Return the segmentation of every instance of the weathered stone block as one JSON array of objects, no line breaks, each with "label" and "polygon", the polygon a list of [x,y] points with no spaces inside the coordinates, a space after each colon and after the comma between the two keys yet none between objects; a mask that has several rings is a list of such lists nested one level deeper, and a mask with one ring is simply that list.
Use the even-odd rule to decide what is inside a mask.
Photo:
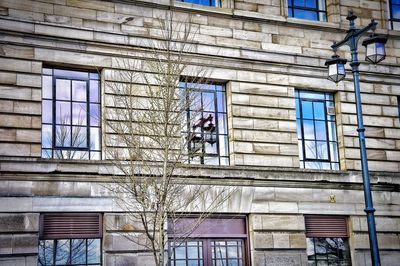
[{"label": "weathered stone block", "polygon": [[96,11],[91,9],[80,8],[67,6],[58,5],[54,5],[54,14],[69,17],[75,17],[79,18],[95,20],[96,18]]},{"label": "weathered stone block", "polygon": [[81,8],[93,9],[98,10],[110,12],[114,12],[114,3],[110,2],[99,1],[91,0],[79,1],[81,0],[67,0],[67,6],[71,6]]},{"label": "weathered stone block", "polygon": [[[4,235],[0,235],[0,255],[7,254],[11,254],[12,252],[12,236],[11,234],[8,234]],[[0,221],[0,226],[1,224],[1,220]],[[1,264],[1,259],[0,262]],[[1,216],[0,218],[1,219]]]},{"label": "weathered stone block", "polygon": [[272,234],[268,233],[262,233],[256,232],[258,233],[253,233],[253,245],[254,249],[259,249],[272,248],[274,247],[273,236]]}]

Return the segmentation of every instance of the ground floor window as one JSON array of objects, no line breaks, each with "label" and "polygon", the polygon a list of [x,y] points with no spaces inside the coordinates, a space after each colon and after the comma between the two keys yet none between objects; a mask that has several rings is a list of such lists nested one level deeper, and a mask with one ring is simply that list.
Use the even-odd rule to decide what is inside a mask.
[{"label": "ground floor window", "polygon": [[39,244],[38,265],[101,265],[101,239],[97,238],[98,239],[64,239],[44,240],[40,240]]},{"label": "ground floor window", "polygon": [[170,235],[169,250],[169,257],[170,265],[175,266],[241,266],[248,265],[247,260],[248,256],[247,245],[247,237],[246,220],[243,218],[210,218],[206,219],[193,229],[189,237],[180,238],[181,232],[184,236],[183,230],[188,230],[190,223],[195,220],[191,218],[187,219],[186,218],[177,222],[174,227],[175,235],[172,231]]},{"label": "ground floor window", "polygon": [[315,215],[305,216],[306,227],[307,247],[308,265],[339,265],[344,266],[351,265],[350,250],[348,240],[347,218],[343,216],[327,216],[323,215],[319,216]]},{"label": "ground floor window", "polygon": [[94,265],[98,266],[102,265],[102,223],[101,214],[87,214],[73,213],[61,214],[42,214],[40,217],[39,248],[38,253],[38,266],[69,265]]}]

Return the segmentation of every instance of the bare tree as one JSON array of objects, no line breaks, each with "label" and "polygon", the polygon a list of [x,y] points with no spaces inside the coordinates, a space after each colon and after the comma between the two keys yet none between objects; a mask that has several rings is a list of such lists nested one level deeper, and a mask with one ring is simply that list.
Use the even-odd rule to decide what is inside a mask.
[{"label": "bare tree", "polygon": [[[142,51],[146,56],[145,61],[127,57],[123,59],[114,59],[118,69],[110,70],[105,84],[107,92],[105,101],[107,106],[103,117],[106,160],[113,161],[113,184],[110,188],[121,208],[125,210],[132,220],[139,220],[144,233],[144,239],[140,239],[136,236],[128,237],[133,241],[151,251],[156,265],[165,265],[168,261],[165,255],[168,240],[166,223],[170,220],[171,224],[189,212],[198,213],[198,218],[182,232],[179,232],[179,239],[174,239],[174,243],[182,241],[200,224],[203,219],[222,206],[234,191],[234,187],[214,187],[203,181],[180,177],[177,173],[184,163],[194,157],[204,157],[205,150],[198,145],[214,145],[215,141],[212,137],[216,122],[214,117],[203,117],[199,115],[204,104],[200,104],[198,91],[202,90],[202,85],[207,83],[207,70],[194,65],[190,54],[195,47],[193,41],[197,31],[189,22],[175,21],[171,13],[167,13],[166,18],[157,20],[159,27],[159,38],[146,44],[152,48]],[[185,87],[181,86],[182,81],[190,85]]]}]

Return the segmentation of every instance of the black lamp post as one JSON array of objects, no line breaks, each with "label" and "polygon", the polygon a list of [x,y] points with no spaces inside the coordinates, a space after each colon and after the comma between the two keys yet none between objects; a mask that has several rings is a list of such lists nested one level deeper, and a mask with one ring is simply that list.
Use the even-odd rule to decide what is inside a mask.
[{"label": "black lamp post", "polygon": [[[368,228],[372,265],[375,266],[380,266],[380,259],[377,238],[373,204],[372,197],[369,174],[365,142],[365,130],[363,122],[360,87],[358,52],[358,42],[361,36],[365,34],[370,30],[375,30],[377,24],[373,19],[370,24],[361,29],[356,29],[354,21],[357,17],[351,11],[347,17],[350,22],[350,27],[347,34],[343,40],[337,43],[335,43],[330,47],[335,51],[335,55],[324,64],[328,66],[328,79],[337,83],[345,77],[344,69],[345,59],[342,59],[336,55],[336,50],[343,45],[349,46],[351,53],[351,61],[350,65],[352,70],[354,83],[357,118],[358,129],[357,127],[360,147],[361,162],[364,190],[365,206],[365,210],[367,217]],[[361,43],[367,48],[366,56],[366,60],[375,64],[381,61],[385,58],[385,45],[387,38],[373,35],[365,40]]]}]

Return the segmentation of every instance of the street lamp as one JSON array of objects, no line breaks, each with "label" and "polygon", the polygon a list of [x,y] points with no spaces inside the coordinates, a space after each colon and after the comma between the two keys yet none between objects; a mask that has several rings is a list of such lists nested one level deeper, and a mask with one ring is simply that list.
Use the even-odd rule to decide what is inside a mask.
[{"label": "street lamp", "polygon": [[[331,47],[334,51],[335,55],[324,64],[328,66],[328,79],[337,83],[345,77],[344,69],[345,59],[341,59],[336,55],[336,50],[343,45],[349,46],[351,53],[351,61],[350,65],[352,70],[355,92],[355,97],[357,117],[357,128],[360,147],[361,164],[363,181],[365,204],[365,211],[367,216],[367,220],[372,264],[374,266],[380,266],[380,259],[377,238],[373,204],[372,197],[369,174],[365,142],[365,130],[363,122],[360,87],[358,52],[358,42],[361,36],[365,34],[370,30],[375,30],[377,23],[373,20],[365,27],[361,29],[356,29],[354,21],[357,17],[350,11],[346,19],[350,21],[350,27],[344,39],[338,43],[334,43]],[[371,37],[363,41],[362,45],[367,47],[366,60],[375,64],[381,61],[385,58],[385,50],[384,46],[388,38],[372,35]]]}]

